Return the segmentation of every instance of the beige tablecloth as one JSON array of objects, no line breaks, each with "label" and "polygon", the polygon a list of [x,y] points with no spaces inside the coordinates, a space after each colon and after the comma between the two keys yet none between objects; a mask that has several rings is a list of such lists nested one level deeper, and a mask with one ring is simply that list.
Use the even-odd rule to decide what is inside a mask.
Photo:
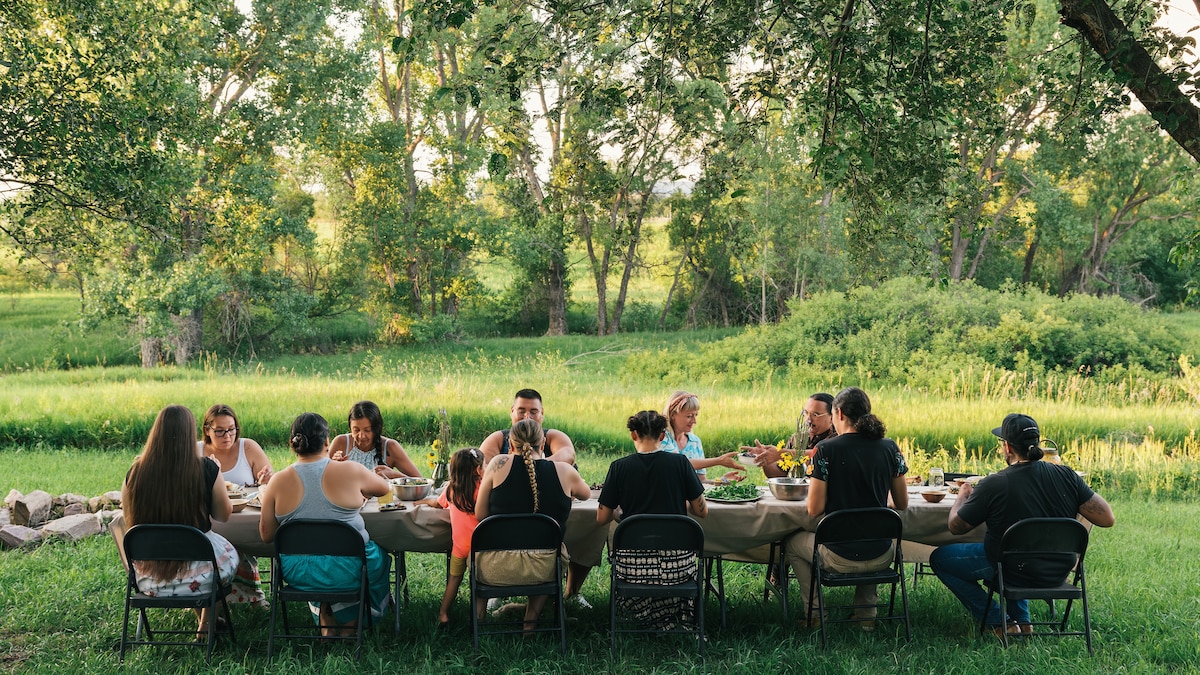
[{"label": "beige tablecloth", "polygon": [[[709,502],[709,516],[699,520],[705,532],[707,554],[728,554],[746,551],[777,541],[798,530],[814,530],[817,520],[808,515],[806,502],[782,501],[767,493],[757,502],[737,504]],[[380,512],[372,499],[362,509],[364,523],[373,540],[388,551],[447,552],[452,544],[448,510],[404,502],[405,510]],[[926,502],[917,494],[913,494],[908,509],[901,512],[906,540],[934,546],[957,542],[982,541],[985,528],[981,526],[964,536],[951,535],[947,528],[948,515],[953,501],[951,496],[936,505]],[[597,501],[594,494],[592,499],[574,503],[567,524],[565,542],[573,561],[588,566],[600,565],[610,528],[596,524]],[[214,522],[212,527],[244,553],[260,556],[272,556],[273,546],[261,541],[258,530],[260,511],[247,507],[224,523]],[[119,542],[124,530],[119,518],[110,527]]]}]

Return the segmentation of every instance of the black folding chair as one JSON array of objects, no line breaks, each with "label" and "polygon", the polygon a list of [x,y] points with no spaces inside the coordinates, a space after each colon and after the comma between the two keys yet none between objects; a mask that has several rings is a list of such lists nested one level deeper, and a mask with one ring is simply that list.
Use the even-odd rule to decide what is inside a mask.
[{"label": "black folding chair", "polygon": [[[807,618],[811,621],[814,608],[814,594],[818,597],[821,608],[830,609],[825,603],[824,588],[877,584],[891,584],[887,615],[870,618],[829,619],[821,621],[820,630],[822,649],[826,646],[826,623],[856,623],[870,620],[879,621],[904,621],[906,641],[912,639],[905,576],[903,570],[902,541],[903,527],[900,515],[890,508],[878,507],[836,511],[824,517],[816,528],[812,568],[813,582],[810,589]],[[889,539],[895,547],[891,565],[878,571],[842,573],[825,569],[821,560],[821,546],[872,542]],[[895,614],[896,585],[899,585],[902,598],[902,614]],[[879,605],[862,606],[851,604],[839,606],[833,609],[865,609]]]},{"label": "black folding chair", "polygon": [[[1044,600],[1052,606],[1055,599],[1068,600],[1060,620],[1052,612],[1050,621],[1033,621],[1032,625],[1052,629],[1034,632],[1031,636],[1084,636],[1089,654],[1093,654],[1089,609],[1086,591],[1084,560],[1089,538],[1087,527],[1074,518],[1030,518],[1015,523],[1002,535],[1001,558],[996,567],[995,578],[988,583],[989,593],[987,608],[991,606],[993,597],[999,595],[1001,617],[1007,616],[1007,602],[1021,600]],[[1067,629],[1074,600],[1079,600],[1082,605],[1084,627],[1082,631]],[[1007,631],[1001,630],[1001,638],[1004,645],[1008,645]],[[986,609],[980,628],[981,635],[985,629],[987,614]]]},{"label": "black folding chair", "polygon": [[[161,524],[144,524],[132,527],[124,534],[123,545],[127,562],[127,580],[119,661],[122,662],[127,647],[137,645],[168,646],[202,646],[206,648],[206,662],[210,659],[217,632],[227,632],[231,642],[236,643],[230,612],[225,599],[231,590],[230,585],[221,583],[215,572],[217,565],[212,543],[199,529],[183,525]],[[208,589],[193,594],[172,596],[151,596],[139,591],[136,562],[150,562],[155,561],[208,562],[214,571],[214,578]],[[156,631],[160,635],[187,635],[190,639],[171,641],[155,641],[146,610],[150,608],[208,609],[212,618],[209,623],[207,639],[202,643],[195,641],[195,630],[172,630]],[[138,609],[138,622],[134,638],[130,639],[128,634],[130,610]],[[222,607],[227,629],[216,630],[217,616],[212,613],[219,603]],[[146,640],[142,639],[144,629]]]},{"label": "black folding chair", "polygon": [[[701,656],[705,653],[704,623],[704,599],[705,583],[701,573],[701,562],[704,546],[704,534],[700,525],[688,516],[640,514],[628,517],[622,520],[615,529],[610,548],[610,631],[612,652],[615,658],[617,633],[672,633],[695,634]],[[642,581],[619,578],[617,571],[620,557],[625,552],[686,551],[695,556],[696,570],[692,578],[673,583]],[[671,630],[664,630],[658,627],[634,626],[632,621],[619,624],[617,618],[617,606],[619,597],[640,598],[677,598],[692,599],[694,608],[694,627],[678,626]]]},{"label": "black folding chair", "polygon": [[[268,659],[272,658],[275,639],[342,640],[355,641],[355,659],[359,657],[365,629],[371,621],[366,546],[361,534],[353,527],[343,522],[299,519],[281,524],[275,535],[275,554],[272,560],[271,584],[273,597],[268,644]],[[356,579],[347,580],[346,588],[335,590],[305,590],[297,587],[284,576],[281,560],[283,555],[294,556],[308,555],[358,558],[359,572]],[[321,636],[319,624],[313,633],[293,633],[289,625],[287,606],[288,601],[327,603],[357,602],[358,609],[355,636]],[[283,620],[283,633],[276,633],[277,617],[281,613]]]},{"label": "black folding chair", "polygon": [[[565,618],[562,587],[563,568],[559,553],[562,543],[562,530],[555,520],[543,514],[502,514],[490,516],[479,523],[473,533],[470,558],[470,574],[471,622],[474,652],[478,655],[480,635],[519,634],[530,632],[559,632],[560,650],[565,654],[566,646]],[[554,570],[551,578],[521,585],[493,585],[485,583],[479,577],[478,554],[496,551],[536,551],[553,552]],[[524,621],[490,621],[483,625],[477,612],[478,601],[492,598],[537,595],[552,595],[555,611],[553,626],[539,626],[527,632],[524,628]]]}]

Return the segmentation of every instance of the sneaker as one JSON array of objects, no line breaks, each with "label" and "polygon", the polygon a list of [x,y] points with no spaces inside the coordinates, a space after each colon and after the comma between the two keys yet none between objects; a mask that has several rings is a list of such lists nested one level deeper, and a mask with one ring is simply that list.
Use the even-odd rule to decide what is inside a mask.
[{"label": "sneaker", "polygon": [[569,597],[565,601],[567,606],[575,609],[586,610],[592,610],[593,607],[582,594],[578,593]]}]

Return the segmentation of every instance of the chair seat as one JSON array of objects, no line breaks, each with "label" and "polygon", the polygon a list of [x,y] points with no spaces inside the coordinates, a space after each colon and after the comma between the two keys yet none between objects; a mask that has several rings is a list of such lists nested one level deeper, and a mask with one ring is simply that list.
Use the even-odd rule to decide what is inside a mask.
[{"label": "chair seat", "polygon": [[1059,585],[1051,587],[1017,587],[1005,585],[1004,595],[1010,599],[1023,600],[1082,599],[1083,593],[1082,589],[1065,582]]}]

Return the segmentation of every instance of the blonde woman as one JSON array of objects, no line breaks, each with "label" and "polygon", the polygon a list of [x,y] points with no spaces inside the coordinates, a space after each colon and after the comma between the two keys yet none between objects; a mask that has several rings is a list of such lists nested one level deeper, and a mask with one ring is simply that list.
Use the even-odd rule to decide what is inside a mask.
[{"label": "blonde woman", "polygon": [[[733,482],[742,480],[745,476],[743,467],[736,459],[737,452],[730,452],[711,458],[705,456],[700,438],[692,432],[697,420],[700,408],[698,397],[694,394],[684,391],[675,391],[670,398],[662,414],[668,421],[667,432],[659,448],[663,451],[680,454],[686,456],[703,482]],[[735,469],[726,473],[717,481],[708,481],[706,468],[718,466]]]}]

